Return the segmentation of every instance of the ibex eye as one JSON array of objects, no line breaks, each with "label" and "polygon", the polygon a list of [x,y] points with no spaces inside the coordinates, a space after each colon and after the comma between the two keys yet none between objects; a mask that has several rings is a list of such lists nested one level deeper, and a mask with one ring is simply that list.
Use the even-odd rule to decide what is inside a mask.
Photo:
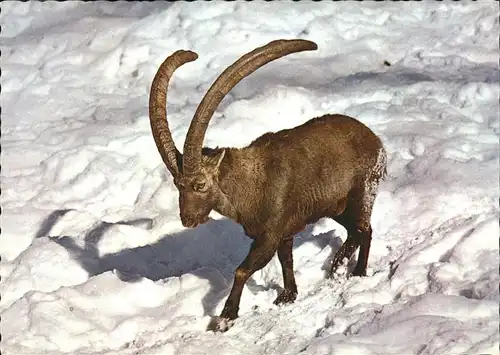
[{"label": "ibex eye", "polygon": [[195,191],[199,191],[204,189],[206,184],[204,183],[206,182],[202,182],[200,183],[195,183],[193,187]]}]

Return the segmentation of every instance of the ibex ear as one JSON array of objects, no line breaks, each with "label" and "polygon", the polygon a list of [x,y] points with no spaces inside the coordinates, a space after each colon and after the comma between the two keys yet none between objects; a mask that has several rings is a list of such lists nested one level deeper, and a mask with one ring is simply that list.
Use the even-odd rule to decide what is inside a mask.
[{"label": "ibex ear", "polygon": [[207,165],[212,169],[214,170],[218,170],[221,163],[225,155],[225,149],[214,149],[210,154],[204,157]]}]

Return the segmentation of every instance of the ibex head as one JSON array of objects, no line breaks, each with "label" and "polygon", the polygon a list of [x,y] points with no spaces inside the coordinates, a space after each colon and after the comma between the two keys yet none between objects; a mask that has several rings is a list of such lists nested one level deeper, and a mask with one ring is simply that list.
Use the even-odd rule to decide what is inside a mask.
[{"label": "ibex head", "polygon": [[166,98],[169,81],[175,70],[187,62],[194,61],[198,56],[194,52],[181,50],[177,51],[167,58],[159,67],[151,86],[149,108],[150,122],[154,139],[159,152],[163,160],[173,177],[175,185],[179,192],[179,203],[181,220],[185,227],[194,227],[206,221],[210,212],[219,202],[221,193],[218,185],[219,167],[224,158],[225,150],[221,149],[202,151],[203,140],[210,120],[218,105],[229,91],[244,78],[262,66],[276,59],[292,53],[317,49],[317,45],[313,42],[305,40],[278,40],[271,42],[244,55],[231,65],[220,75],[207,92],[200,103],[191,122],[184,145],[184,155],[179,152],[175,146],[168,126],[166,108]]},{"label": "ibex head", "polygon": [[221,194],[218,183],[219,167],[225,153],[225,149],[221,149],[202,156],[199,172],[192,174],[180,174],[174,178],[174,183],[179,192],[179,201],[180,215],[182,223],[185,227],[194,227],[207,221],[209,214],[219,201],[219,197]]}]

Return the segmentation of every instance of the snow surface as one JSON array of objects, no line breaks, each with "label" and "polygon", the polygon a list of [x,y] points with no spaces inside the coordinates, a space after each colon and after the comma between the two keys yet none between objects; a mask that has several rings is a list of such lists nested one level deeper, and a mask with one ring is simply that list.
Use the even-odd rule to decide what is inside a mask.
[{"label": "snow surface", "polygon": [[[2,156],[1,325],[3,354],[320,354],[498,354],[499,176],[499,93],[498,2],[447,2],[296,3],[226,2],[163,3],[3,2],[2,7]],[[152,79],[163,58],[180,48],[197,51],[200,58],[176,71],[168,97],[169,122],[180,150],[195,107],[218,73],[244,53],[277,38],[304,38],[318,42],[318,51],[295,54],[265,66],[239,84],[220,105],[206,134],[206,146],[244,146],[262,133],[292,127],[323,113],[343,113],[359,118],[382,137],[388,151],[389,177],[382,185],[372,217],[374,233],[367,277],[324,279],[324,268],[346,236],[344,228],[325,218],[296,237],[294,255],[299,294],[296,303],[278,308],[272,304],[282,282],[277,259],[255,274],[244,289],[239,317],[227,333],[216,334],[204,331],[212,316],[221,312],[235,269],[245,256],[250,243],[238,225],[220,216],[195,229],[183,229],[178,217],[177,192],[153,142],[148,119],[148,94]]]}]

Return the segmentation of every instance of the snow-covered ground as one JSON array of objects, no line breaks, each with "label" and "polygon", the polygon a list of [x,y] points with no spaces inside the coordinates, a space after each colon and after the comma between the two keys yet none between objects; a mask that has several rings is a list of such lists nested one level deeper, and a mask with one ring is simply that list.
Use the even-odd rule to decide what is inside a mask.
[{"label": "snow-covered ground", "polygon": [[[499,123],[498,2],[425,2],[418,3],[384,2],[315,3],[199,2],[159,3],[3,2],[1,16],[2,120],[1,315],[2,351],[5,355],[46,354],[353,354],[498,354],[499,252]],[[267,65],[240,83],[220,105],[208,130],[205,145],[243,146],[264,132],[290,128],[323,113],[344,113],[358,118],[383,138],[389,157],[389,178],[382,184],[372,219],[374,233],[367,277],[325,279],[323,269],[346,236],[344,228],[325,218],[296,237],[294,256],[299,295],[296,303],[279,308],[272,304],[282,282],[277,258],[250,279],[242,295],[240,317],[227,333],[205,332],[211,316],[219,313],[228,294],[235,268],[245,257],[250,243],[238,225],[220,216],[195,229],[183,229],[178,216],[177,192],[153,142],[148,119],[148,94],[152,79],[163,58],[180,48],[197,51],[200,58],[176,71],[169,91],[168,110],[173,136],[180,150],[193,112],[206,89],[224,68],[246,52],[278,38],[304,38],[317,42],[318,51],[294,54]]]}]

